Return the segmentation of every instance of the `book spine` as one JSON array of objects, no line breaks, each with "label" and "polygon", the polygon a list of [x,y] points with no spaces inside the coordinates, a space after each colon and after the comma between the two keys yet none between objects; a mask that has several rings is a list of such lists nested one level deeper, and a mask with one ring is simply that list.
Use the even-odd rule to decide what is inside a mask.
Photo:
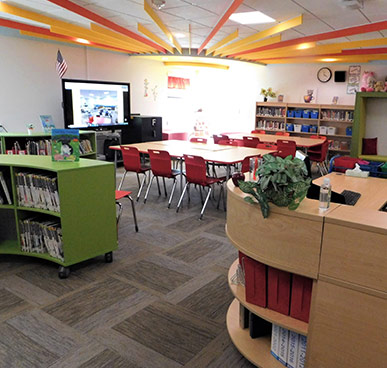
[{"label": "book spine", "polygon": [[292,368],[297,368],[298,360],[298,354],[299,338],[299,334],[296,333],[292,331],[289,331],[289,337],[288,352],[287,367]]},{"label": "book spine", "polygon": [[271,345],[271,354],[277,359],[278,359],[279,349],[279,329],[281,328],[277,325],[273,324],[272,326]]},{"label": "book spine", "polygon": [[280,362],[286,366],[288,351],[288,346],[289,332],[286,328],[280,327],[279,336],[279,352],[278,357]]}]

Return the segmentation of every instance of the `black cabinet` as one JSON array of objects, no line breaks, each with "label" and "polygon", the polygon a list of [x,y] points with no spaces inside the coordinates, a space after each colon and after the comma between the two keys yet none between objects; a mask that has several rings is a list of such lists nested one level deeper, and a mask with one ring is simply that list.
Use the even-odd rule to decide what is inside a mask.
[{"label": "black cabinet", "polygon": [[158,141],[162,140],[162,117],[146,116],[132,116],[130,120],[128,125],[123,128],[122,131],[121,140],[122,144],[137,143],[151,141]]}]

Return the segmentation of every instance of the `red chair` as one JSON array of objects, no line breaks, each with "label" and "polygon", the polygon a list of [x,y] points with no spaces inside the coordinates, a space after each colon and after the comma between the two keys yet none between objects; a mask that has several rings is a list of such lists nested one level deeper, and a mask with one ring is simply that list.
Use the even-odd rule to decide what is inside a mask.
[{"label": "red chair", "polygon": [[[188,198],[190,202],[189,189],[190,184],[200,185],[200,192],[202,203],[203,204],[199,219],[202,219],[205,210],[212,191],[213,190],[212,185],[217,184],[221,186],[217,205],[217,209],[219,209],[220,201],[222,195],[223,197],[223,204],[225,210],[225,203],[223,183],[226,178],[224,177],[219,178],[207,176],[206,173],[206,164],[204,159],[200,156],[184,155],[185,164],[186,170],[186,177],[187,181],[178,203],[176,211],[177,213],[179,211],[182,201],[188,188]],[[208,187],[208,193],[204,202],[203,200],[201,187]]]},{"label": "red chair", "polygon": [[258,137],[244,136],[243,139],[243,143],[244,147],[256,148],[260,141]]},{"label": "red chair", "polygon": [[277,141],[277,145],[278,151],[276,155],[282,158],[285,158],[290,155],[293,157],[295,156],[296,150],[296,143],[293,141],[288,140],[284,140],[278,139]]},{"label": "red chair", "polygon": [[153,180],[156,177],[159,195],[161,195],[160,187],[158,179],[159,177],[163,177],[163,183],[164,187],[165,197],[167,197],[167,193],[165,181],[165,178],[173,179],[173,185],[168,203],[168,208],[170,208],[171,203],[177,182],[176,177],[181,174],[180,170],[172,169],[171,165],[172,163],[170,155],[167,151],[157,150],[148,150],[150,158],[151,168],[153,174],[151,179],[148,185],[146,193],[144,199],[145,204],[152,184]]},{"label": "red chair", "polygon": [[285,132],[279,131],[275,133],[275,135],[280,136],[290,136],[290,133],[289,132]]},{"label": "red chair", "polygon": [[119,201],[124,198],[128,198],[130,200],[132,208],[133,215],[135,226],[135,231],[138,232],[138,227],[136,213],[133,199],[131,197],[132,192],[130,191],[126,191],[116,190],[115,193],[115,197],[116,205],[120,206],[119,207],[119,210],[116,221],[118,227],[118,225],[122,212],[122,205]]},{"label": "red chair", "polygon": [[254,134],[266,134],[266,131],[264,130],[252,130],[251,133]]},{"label": "red chair", "polygon": [[196,137],[192,137],[190,140],[190,142],[199,143],[207,144],[205,143],[207,143],[207,139],[205,138]]},{"label": "red chair", "polygon": [[314,146],[314,151],[308,150],[308,155],[311,162],[316,162],[319,169],[320,173],[322,176],[328,174],[327,156],[328,152],[329,142],[330,141],[326,140],[319,146],[319,150],[317,150]]},{"label": "red chair", "polygon": [[[124,180],[126,176],[127,172],[136,172],[139,189],[136,200],[138,201],[146,179],[146,174],[150,169],[150,167],[142,164],[141,161],[140,154],[137,148],[133,147],[126,146],[120,145],[124,164],[125,172],[118,186],[118,190],[121,190]],[[143,174],[144,177],[140,185],[139,174]]]},{"label": "red chair", "polygon": [[224,140],[229,140],[229,136],[221,134],[215,134],[213,135],[214,143],[217,144],[219,143],[219,141]]},{"label": "red chair", "polygon": [[325,140],[328,138],[325,136],[321,136],[313,135],[309,137],[312,139],[320,139]]}]

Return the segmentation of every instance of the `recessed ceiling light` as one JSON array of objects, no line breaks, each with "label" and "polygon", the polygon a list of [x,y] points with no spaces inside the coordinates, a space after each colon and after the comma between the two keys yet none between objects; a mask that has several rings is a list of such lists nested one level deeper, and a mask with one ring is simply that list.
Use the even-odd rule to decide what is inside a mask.
[{"label": "recessed ceiling light", "polygon": [[321,59],[321,61],[326,62],[333,62],[339,60],[336,58],[323,58],[325,59]]},{"label": "recessed ceiling light", "polygon": [[185,34],[181,33],[174,33],[174,36],[177,38],[185,38],[186,37]]},{"label": "recessed ceiling light", "polygon": [[229,19],[242,24],[258,24],[275,22],[275,19],[272,18],[258,11],[253,11],[255,12],[250,12],[236,13],[232,14]]},{"label": "recessed ceiling light", "polygon": [[313,42],[309,42],[311,43],[304,43],[300,44],[296,47],[299,51],[300,50],[306,49],[314,47],[317,45]]},{"label": "recessed ceiling light", "polygon": [[88,40],[80,38],[76,38],[76,41],[79,43],[86,44],[90,44],[90,42]]}]

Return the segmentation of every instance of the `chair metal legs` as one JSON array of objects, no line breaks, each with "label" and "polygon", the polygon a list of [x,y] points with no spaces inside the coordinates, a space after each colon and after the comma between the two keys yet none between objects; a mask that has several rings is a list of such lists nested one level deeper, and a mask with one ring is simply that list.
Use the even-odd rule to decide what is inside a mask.
[{"label": "chair metal legs", "polygon": [[[174,180],[173,185],[171,192],[171,193],[168,204],[168,208],[170,208],[171,204],[175,189],[177,183],[176,178],[172,179]],[[165,181],[164,183],[164,189],[165,187]],[[166,195],[166,190],[165,193]]]},{"label": "chair metal legs", "polygon": [[127,196],[131,203],[133,215],[135,226],[135,231],[138,232],[138,226],[136,213],[135,208],[134,202],[130,195]]},{"label": "chair metal legs", "polygon": [[[136,213],[133,199],[132,199],[130,195],[126,196],[130,201],[131,202],[132,210],[135,226],[135,231],[138,232],[138,226]],[[122,209],[123,211],[122,205],[120,202],[116,201],[116,205],[120,206],[119,207],[118,213],[116,221],[117,227],[122,213]]]},{"label": "chair metal legs", "polygon": [[189,182],[187,182],[184,187],[183,191],[181,195],[177,205],[176,212],[179,212],[180,207],[186,191],[189,186]]},{"label": "chair metal legs", "polygon": [[144,176],[140,186],[139,189],[136,199],[136,201],[138,201],[140,197],[141,193],[145,183],[147,175],[148,174],[144,173]]},{"label": "chair metal legs", "polygon": [[148,196],[149,191],[151,187],[153,181],[155,177],[153,174],[152,177],[150,181],[149,182],[146,192],[144,199],[144,203],[146,203]]},{"label": "chair metal legs", "polygon": [[[150,189],[152,185],[153,180],[155,177],[158,185],[159,192],[159,195],[161,195],[160,187],[159,184],[158,177],[154,175],[152,175],[152,177],[148,185],[144,199],[144,203],[146,203]],[[174,180],[172,189],[168,203],[168,207],[169,209],[173,198],[173,196],[176,186],[177,183],[176,178],[173,178],[173,181]],[[166,198],[167,196],[167,192],[166,188],[165,179],[166,178],[162,177],[164,188]]]},{"label": "chair metal legs", "polygon": [[[140,197],[141,193],[145,183],[147,175],[145,171],[143,174],[144,175],[143,179],[140,184],[139,173],[136,173],[139,189],[138,193],[137,194],[136,201],[138,201]],[[128,171],[125,171],[123,177],[122,177],[120,182],[118,186],[118,190],[121,190],[122,186],[123,186],[124,180]]]},{"label": "chair metal legs", "polygon": [[124,175],[122,177],[118,187],[118,191],[119,189],[120,191],[122,186],[127,173],[127,172],[125,169]]},{"label": "chair metal legs", "polygon": [[[213,189],[210,185],[208,188],[208,192],[204,201],[204,203],[202,200],[202,208],[201,210],[199,219],[201,220],[202,219]],[[180,208],[186,192],[189,194],[190,183],[188,182],[187,182],[184,187],[183,191],[180,197],[177,205],[176,212],[179,212]],[[219,209],[221,197],[223,198],[224,211],[225,210],[226,210],[225,200],[224,189],[223,184],[220,184],[221,186],[218,200],[217,205],[217,209]],[[200,194],[202,194],[202,188],[200,185]]]},{"label": "chair metal legs", "polygon": [[203,206],[201,211],[199,219],[201,220],[204,214],[204,212],[212,191],[212,189],[213,188],[209,187],[209,190],[207,195]]}]

